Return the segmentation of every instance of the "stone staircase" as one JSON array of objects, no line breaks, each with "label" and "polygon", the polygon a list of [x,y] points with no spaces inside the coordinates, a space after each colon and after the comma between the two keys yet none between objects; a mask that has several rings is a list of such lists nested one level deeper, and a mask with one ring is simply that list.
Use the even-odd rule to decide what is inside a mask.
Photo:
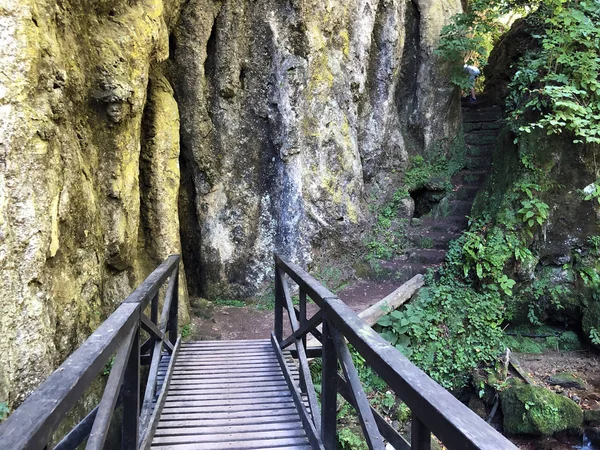
[{"label": "stone staircase", "polygon": [[462,111],[465,142],[467,146],[465,167],[452,178],[453,190],[450,194],[440,200],[430,213],[420,218],[413,218],[406,232],[408,247],[403,257],[381,263],[381,268],[388,277],[393,276],[398,282],[403,283],[415,275],[425,272],[427,268],[439,266],[445,259],[446,253],[450,241],[457,238],[468,226],[468,219],[475,197],[483,185],[491,168],[493,151],[502,123],[502,112],[499,106],[489,106],[482,102],[475,105],[463,105]]}]

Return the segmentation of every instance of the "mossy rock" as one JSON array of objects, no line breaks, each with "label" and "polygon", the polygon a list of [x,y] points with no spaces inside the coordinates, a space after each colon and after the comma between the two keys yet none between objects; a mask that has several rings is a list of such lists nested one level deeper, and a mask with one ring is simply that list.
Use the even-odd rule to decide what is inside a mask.
[{"label": "mossy rock", "polygon": [[583,412],[577,404],[568,398],[541,387],[522,384],[517,384],[508,388],[501,393],[501,404],[504,417],[504,430],[506,434],[544,435],[548,436],[561,431],[577,430],[581,427],[583,420]]},{"label": "mossy rock", "polygon": [[585,424],[587,424],[600,425],[600,410],[584,410],[583,413],[583,420]]},{"label": "mossy rock", "polygon": [[558,373],[548,378],[548,383],[552,385],[557,385],[566,388],[582,389],[580,390],[586,389],[586,385],[585,381],[578,377],[577,374],[568,372]]},{"label": "mossy rock", "polygon": [[214,311],[214,304],[208,300],[203,298],[199,298],[194,306],[194,312],[196,316],[208,319],[212,318]]}]

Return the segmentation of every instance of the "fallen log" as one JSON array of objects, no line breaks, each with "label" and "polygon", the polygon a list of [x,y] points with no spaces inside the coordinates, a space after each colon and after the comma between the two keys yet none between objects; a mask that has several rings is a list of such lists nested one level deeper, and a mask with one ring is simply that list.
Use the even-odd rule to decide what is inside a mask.
[{"label": "fallen log", "polygon": [[[367,323],[371,328],[383,316],[398,308],[412,298],[416,291],[424,285],[424,278],[422,274],[417,274],[412,278],[391,293],[376,303],[359,313],[358,316]],[[321,343],[311,335],[307,341],[307,348],[316,347],[320,347]],[[322,328],[318,327],[319,331]]]},{"label": "fallen log", "polygon": [[383,316],[398,308],[409,300],[413,296],[416,291],[424,285],[424,278],[422,274],[417,274],[412,278],[383,299],[358,314],[360,318],[366,322],[370,326],[372,326]]}]

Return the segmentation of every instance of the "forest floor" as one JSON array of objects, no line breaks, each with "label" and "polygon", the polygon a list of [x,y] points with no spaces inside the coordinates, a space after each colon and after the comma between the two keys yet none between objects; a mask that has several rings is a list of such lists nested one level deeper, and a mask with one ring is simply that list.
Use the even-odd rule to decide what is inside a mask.
[{"label": "forest floor", "polygon": [[[221,305],[217,301],[211,317],[192,316],[192,328],[189,338],[193,340],[234,340],[257,339],[268,339],[273,330],[274,320],[273,303],[257,303],[241,306]],[[362,281],[358,281],[337,292],[338,297],[342,300],[357,313],[367,308],[395,290],[399,286],[395,283]],[[310,317],[317,309],[315,304],[311,303],[307,307],[307,313]],[[283,323],[288,323],[286,318]],[[285,332],[290,332],[289,327]]]}]

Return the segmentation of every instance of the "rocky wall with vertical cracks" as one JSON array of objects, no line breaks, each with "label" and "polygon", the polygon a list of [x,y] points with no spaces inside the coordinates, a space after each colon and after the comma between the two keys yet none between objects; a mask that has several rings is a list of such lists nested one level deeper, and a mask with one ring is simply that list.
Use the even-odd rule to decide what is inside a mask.
[{"label": "rocky wall with vertical cracks", "polygon": [[446,71],[433,52],[441,29],[461,7],[460,0],[346,0],[256,0],[189,0],[182,8],[180,19],[171,36],[171,56],[168,73],[181,111],[181,163],[186,172],[180,202],[187,212],[185,217],[180,210],[182,234],[199,240],[195,248],[184,242],[184,260],[202,294],[214,298],[254,296],[271,273],[273,248],[289,255],[295,261],[313,268],[329,264],[327,260],[352,260],[361,241],[361,234],[374,219],[371,206],[386,199],[400,181],[409,155],[422,152],[455,135],[458,125],[458,95],[448,84]]},{"label": "rocky wall with vertical cracks", "polygon": [[[176,19],[179,8],[178,0],[105,0],[89,2],[70,0],[0,0],[0,352],[3,356],[0,366],[0,401],[15,406],[94,330],[167,254],[179,252],[177,195],[179,190],[179,130],[178,109],[168,82],[158,71],[160,62],[168,58],[168,31]],[[185,283],[182,283],[182,315],[186,315]]]}]

